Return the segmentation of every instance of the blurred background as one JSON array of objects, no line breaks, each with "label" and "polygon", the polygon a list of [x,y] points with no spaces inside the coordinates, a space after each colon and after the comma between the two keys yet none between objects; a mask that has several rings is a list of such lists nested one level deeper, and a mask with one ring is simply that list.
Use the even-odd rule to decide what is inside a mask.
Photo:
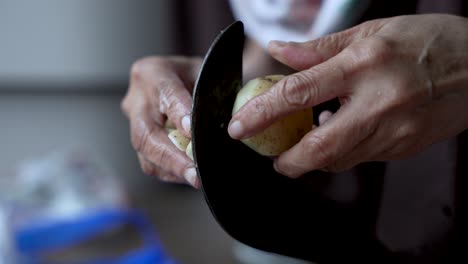
[{"label": "blurred background", "polygon": [[[119,107],[128,85],[128,73],[132,63],[139,58],[154,54],[170,54],[203,55],[219,31],[233,21],[227,1],[211,0],[64,0],[0,0],[0,192],[0,256],[4,255],[0,263],[13,263],[14,243],[11,239],[16,227],[29,227],[46,208],[49,218],[66,216],[71,222],[87,209],[99,204],[113,208],[129,207],[141,211],[151,224],[165,254],[181,263],[238,263],[233,254],[233,241],[217,224],[208,209],[201,192],[188,187],[163,183],[142,173],[130,142],[128,123]],[[128,229],[84,245],[79,250],[62,252],[59,257],[95,257],[101,254],[120,255],[142,244]]]},{"label": "blurred background", "polygon": [[[89,263],[143,263],[165,264],[218,263],[228,264],[243,263],[304,263],[267,256],[239,244],[224,232],[212,216],[201,192],[186,186],[164,183],[142,173],[130,141],[128,121],[120,110],[120,103],[127,90],[131,65],[139,58],[150,55],[167,55],[171,54],[203,56],[218,33],[234,20],[226,0],[0,0],[0,264]],[[411,209],[414,204],[402,199],[400,190],[396,198]],[[435,1],[425,1],[424,12],[434,7]],[[86,259],[103,260],[95,262],[79,262]],[[408,166],[413,167],[413,161],[407,161]],[[415,220],[415,225],[426,227]],[[443,198],[451,193],[444,191]]]}]

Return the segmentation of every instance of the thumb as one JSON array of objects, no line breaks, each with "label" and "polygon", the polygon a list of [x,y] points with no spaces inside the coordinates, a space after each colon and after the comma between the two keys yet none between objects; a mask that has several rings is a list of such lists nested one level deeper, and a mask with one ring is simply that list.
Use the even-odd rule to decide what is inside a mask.
[{"label": "thumb", "polygon": [[268,45],[268,50],[272,57],[284,64],[298,71],[301,71],[310,68],[323,62],[335,56],[354,42],[365,38],[379,30],[383,24],[383,20],[372,20],[351,28],[347,30],[321,37],[314,40],[303,42],[295,42],[271,41]]}]

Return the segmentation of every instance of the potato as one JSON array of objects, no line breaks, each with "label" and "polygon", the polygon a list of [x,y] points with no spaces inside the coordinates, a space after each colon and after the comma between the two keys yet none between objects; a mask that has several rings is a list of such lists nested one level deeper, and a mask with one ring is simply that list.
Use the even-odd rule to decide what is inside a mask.
[{"label": "potato", "polygon": [[187,146],[186,150],[185,151],[187,156],[193,161],[194,159],[192,146],[192,142],[190,141]]},{"label": "potato", "polygon": [[168,133],[168,136],[172,143],[180,150],[185,152],[188,145],[190,141],[190,139],[184,136],[179,130],[175,129]]},{"label": "potato", "polygon": [[[311,108],[293,113],[274,123],[263,131],[247,139],[241,140],[243,143],[258,153],[265,156],[277,156],[289,149],[301,140],[305,134],[309,132],[313,127],[313,113]],[[244,104],[253,98],[268,90],[276,83],[284,77],[284,75],[269,75],[267,76],[253,79],[247,82],[238,93],[232,111],[233,114],[239,110]]]},{"label": "potato", "polygon": [[174,145],[180,150],[185,152],[188,157],[192,160],[194,160],[193,155],[191,139],[184,136],[181,132],[176,129],[174,124],[167,120],[164,127],[167,133],[169,138]]}]

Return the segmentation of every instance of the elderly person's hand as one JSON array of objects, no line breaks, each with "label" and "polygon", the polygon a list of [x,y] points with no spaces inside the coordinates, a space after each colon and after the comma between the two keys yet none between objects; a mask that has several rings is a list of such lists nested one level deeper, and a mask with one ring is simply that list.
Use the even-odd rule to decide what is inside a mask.
[{"label": "elderly person's hand", "polygon": [[195,187],[199,186],[193,162],[188,157],[184,152],[179,150],[170,140],[164,127],[167,120],[174,124],[185,136],[190,137],[190,115],[192,102],[191,95],[193,88],[202,60],[201,58],[170,57],[148,57],[135,62],[131,70],[130,87],[121,105],[122,109],[130,121],[131,142],[137,153],[142,168],[145,173],[157,176],[160,180],[189,184]]},{"label": "elderly person's hand", "polygon": [[276,159],[274,165],[277,171],[289,177],[297,177],[307,172],[318,169],[340,171],[348,169],[359,163],[369,161],[382,161],[405,158],[417,153],[434,143],[455,135],[468,128],[468,19],[449,15],[430,14],[398,17],[369,21],[348,30],[305,43],[270,42],[269,52],[279,61],[299,71],[276,84],[270,91],[252,100],[233,116],[229,128],[230,135],[236,139],[246,138],[260,131],[279,118],[297,110],[311,107],[334,98],[339,98],[342,103],[340,109],[325,122],[306,135],[299,143]]}]

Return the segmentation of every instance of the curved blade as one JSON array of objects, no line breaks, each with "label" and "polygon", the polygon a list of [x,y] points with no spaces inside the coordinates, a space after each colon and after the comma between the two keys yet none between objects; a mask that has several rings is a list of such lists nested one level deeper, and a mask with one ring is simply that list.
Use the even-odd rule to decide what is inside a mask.
[{"label": "curved blade", "polygon": [[210,204],[211,199],[210,187],[217,184],[217,180],[221,178],[213,174],[213,155],[218,156],[221,160],[225,161],[225,152],[229,152],[231,144],[237,144],[238,142],[232,140],[227,133],[227,126],[231,118],[231,112],[236,96],[242,85],[242,58],[244,46],[244,30],[242,22],[238,21],[230,25],[218,35],[206,55],[194,87],[193,96],[192,119],[192,146],[194,159],[201,182],[202,188],[205,192],[208,203]]},{"label": "curved blade", "polygon": [[328,175],[318,174],[293,180],[278,174],[273,168],[271,159],[257,154],[240,142],[231,138],[227,131],[236,95],[242,84],[242,58],[244,39],[243,23],[235,22],[228,27],[217,37],[205,57],[196,83],[193,97],[192,128],[192,143],[194,159],[204,195],[212,213],[223,229],[234,238],[241,242],[256,248],[293,257],[326,263],[342,260],[377,260],[378,264],[387,255],[373,236],[373,232],[354,209],[326,198],[318,189],[326,184]]}]

